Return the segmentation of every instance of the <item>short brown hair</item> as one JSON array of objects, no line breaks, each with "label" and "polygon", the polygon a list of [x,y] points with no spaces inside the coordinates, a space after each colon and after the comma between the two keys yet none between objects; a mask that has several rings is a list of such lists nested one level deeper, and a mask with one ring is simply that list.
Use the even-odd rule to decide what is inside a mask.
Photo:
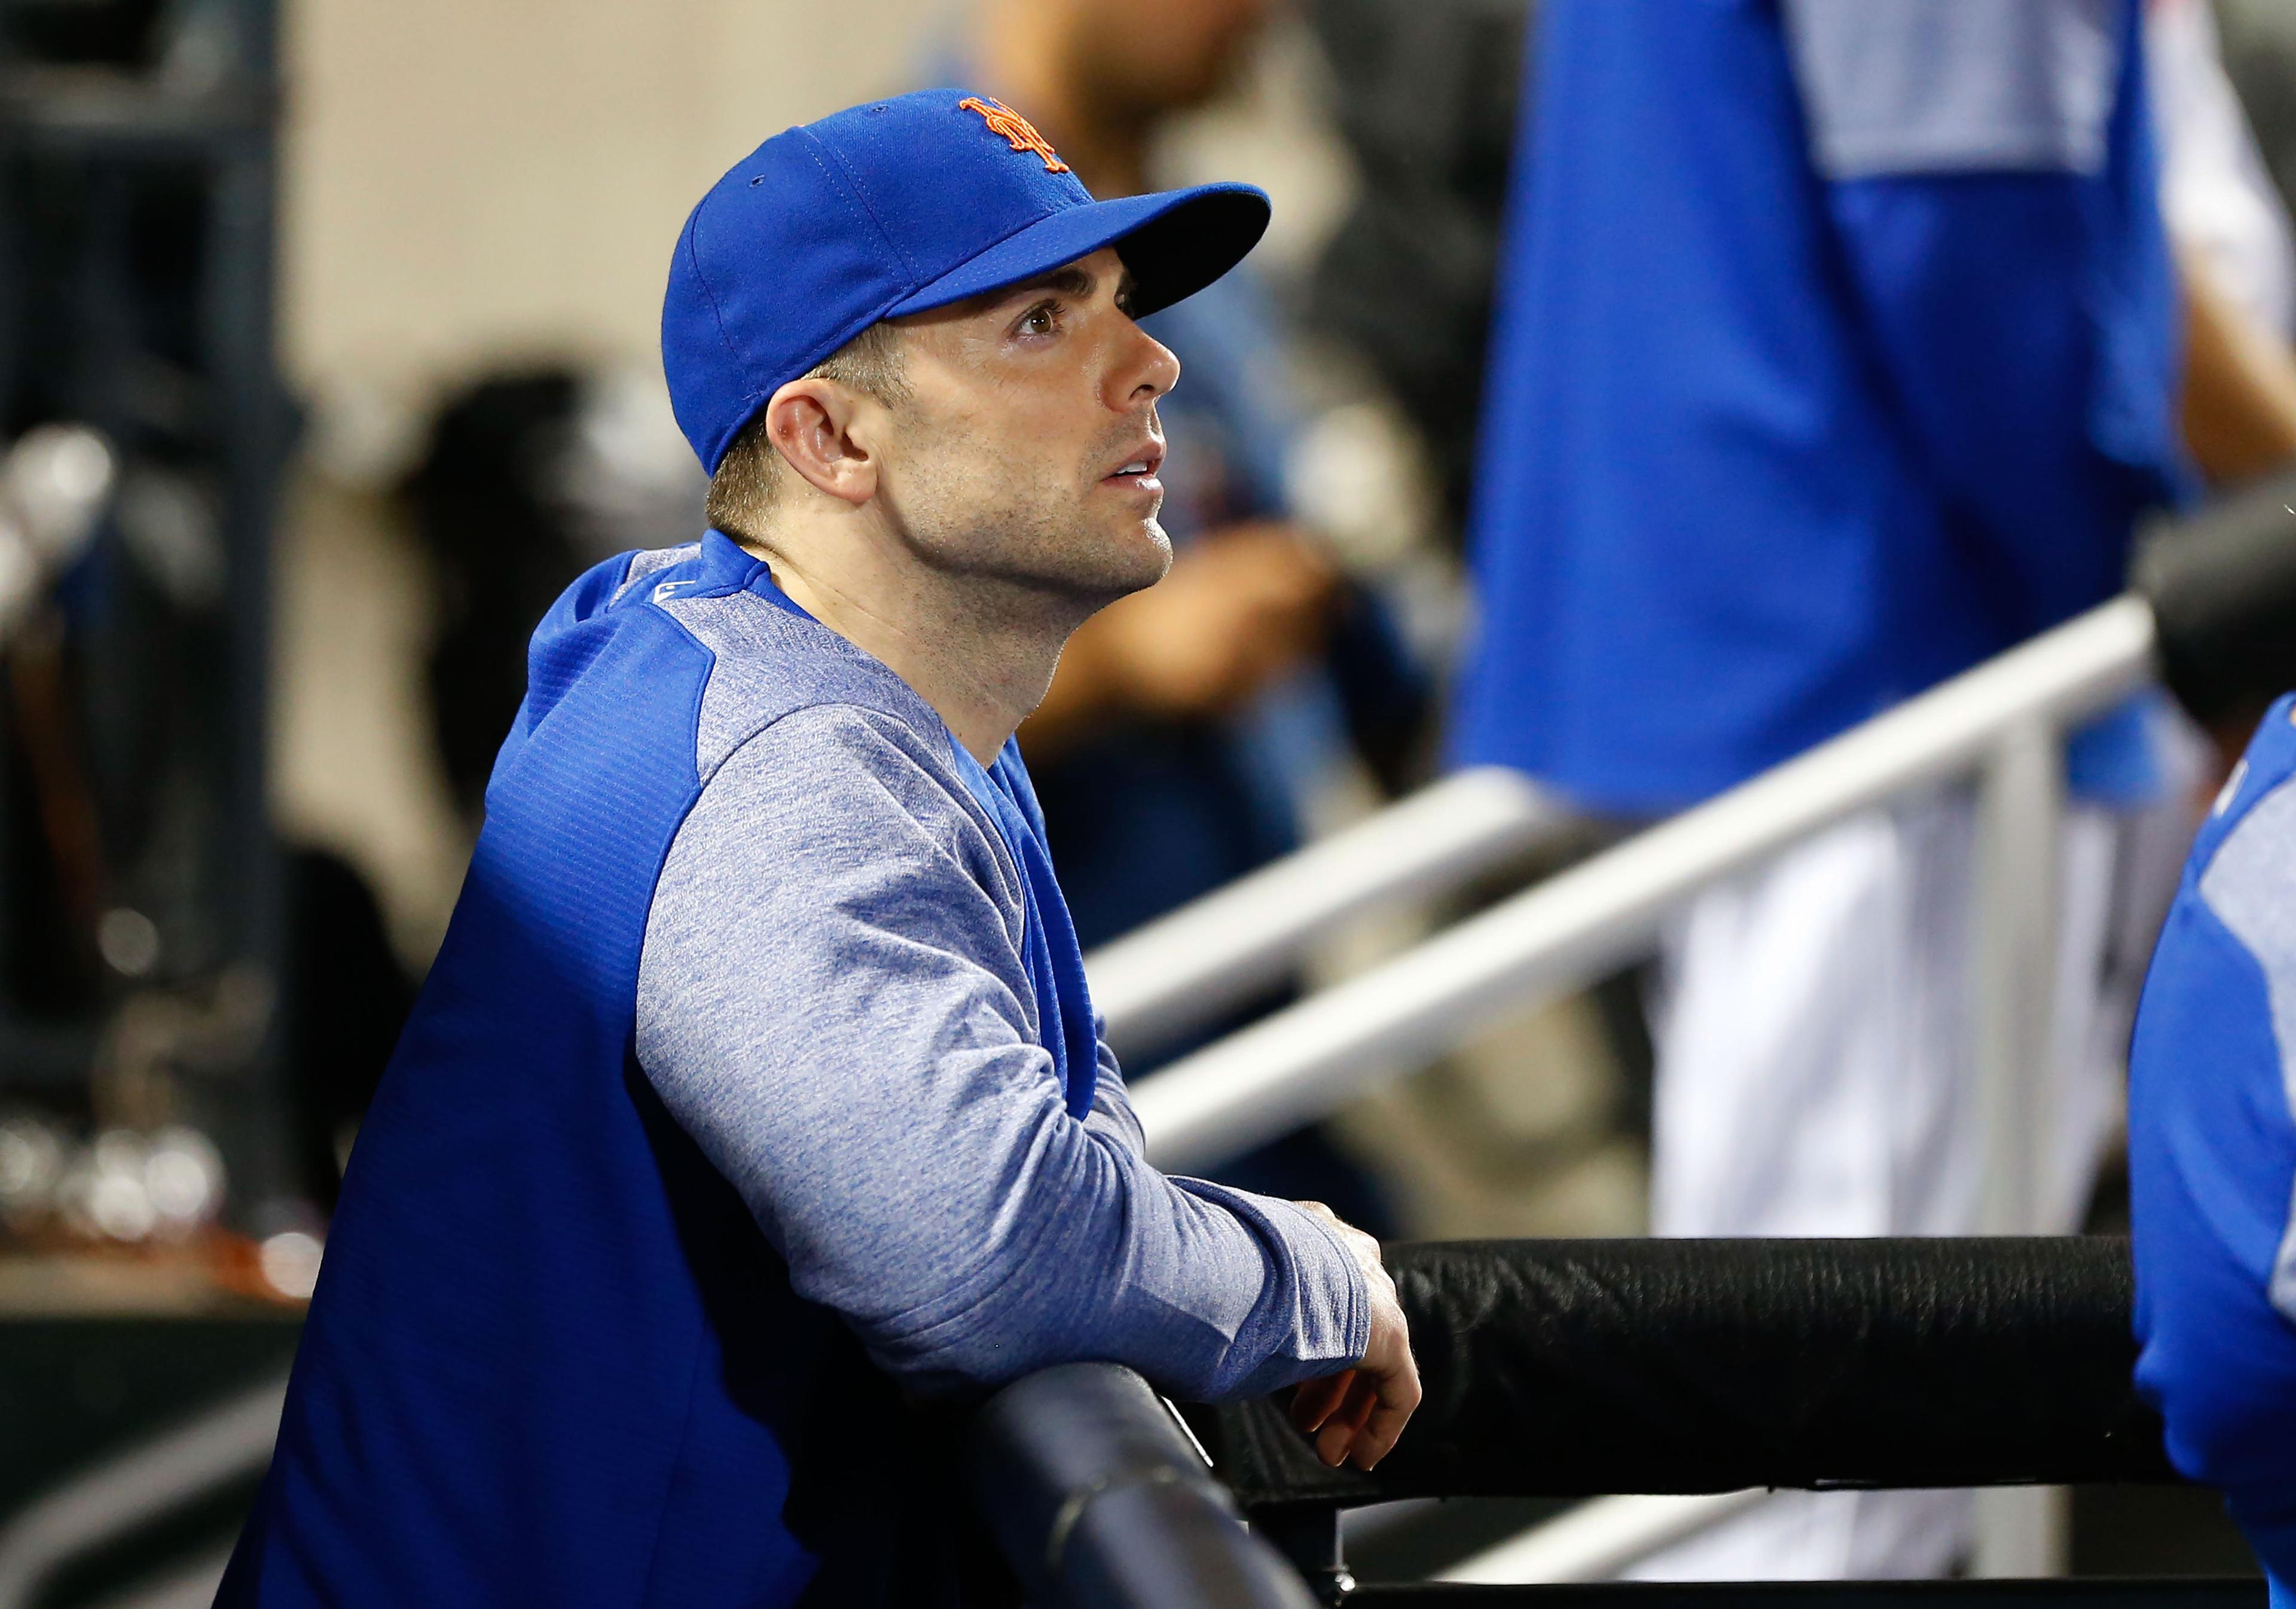
[{"label": "short brown hair", "polygon": [[[770,435],[763,409],[737,433],[711,479],[705,513],[709,526],[752,542],[761,538],[758,527],[780,494],[784,465]],[[830,379],[892,406],[907,399],[898,332],[893,326],[882,321],[871,325],[805,376]]]}]

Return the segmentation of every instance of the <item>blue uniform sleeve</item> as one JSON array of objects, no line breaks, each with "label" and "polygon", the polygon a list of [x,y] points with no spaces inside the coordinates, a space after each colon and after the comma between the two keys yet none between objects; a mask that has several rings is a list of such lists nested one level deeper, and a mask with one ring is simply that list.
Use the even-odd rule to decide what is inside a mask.
[{"label": "blue uniform sleeve", "polygon": [[2292,1048],[2296,1048],[2296,733],[2284,699],[2267,719],[2196,846],[2149,972],[2131,1048],[2129,1139],[2140,1391],[2163,1415],[2171,1461],[2191,1479],[2218,1487],[2273,1579],[2276,1604],[2285,1605],[2296,1574],[2296,1233],[2292,1227],[2292,1193],[2296,1191],[2296,1115],[2292,1115]]},{"label": "blue uniform sleeve", "polygon": [[989,833],[912,751],[922,740],[897,723],[834,706],[797,711],[749,740],[713,775],[668,852],[649,918],[640,971],[636,1053],[666,1105],[746,1200],[800,1294],[840,1313],[880,1365],[926,1394],[996,1383],[1054,1363],[1096,1359],[1129,1364],[1176,1394],[1202,1400],[1259,1393],[1346,1366],[1368,1344],[1369,1303],[1360,1274],[1339,1241],[1292,1203],[1159,1173],[1142,1156],[1139,1127],[1104,1046],[1093,1110],[1075,1119],[1031,1018],[1017,896],[1005,888]]}]

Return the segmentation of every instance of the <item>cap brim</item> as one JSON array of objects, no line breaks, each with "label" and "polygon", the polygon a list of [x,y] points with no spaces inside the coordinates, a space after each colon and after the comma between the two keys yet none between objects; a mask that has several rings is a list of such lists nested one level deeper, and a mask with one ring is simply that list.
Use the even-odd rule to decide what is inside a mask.
[{"label": "cap brim", "polygon": [[1113,245],[1134,277],[1136,316],[1144,316],[1192,295],[1227,272],[1246,256],[1266,231],[1271,211],[1267,197],[1253,185],[1215,184],[1064,209],[1014,233],[886,310],[885,317],[922,312],[1021,283]]}]

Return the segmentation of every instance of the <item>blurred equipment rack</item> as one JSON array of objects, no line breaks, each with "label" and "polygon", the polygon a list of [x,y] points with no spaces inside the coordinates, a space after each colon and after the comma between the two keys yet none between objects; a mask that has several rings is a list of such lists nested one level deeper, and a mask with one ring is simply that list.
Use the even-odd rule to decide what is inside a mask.
[{"label": "blurred equipment rack", "polygon": [[[288,418],[274,356],[277,64],[273,0],[0,0],[0,439],[56,422],[92,428],[114,453],[118,488],[86,553],[56,578],[51,599],[4,644],[8,686],[0,718],[0,1100],[70,1104],[95,1083],[137,998],[178,999],[180,1022],[219,1014],[234,1021],[195,1049],[196,1089],[112,1091],[112,1105],[184,1104],[220,1142],[242,1199],[258,1196],[282,1174],[271,1006],[280,955],[279,879],[265,799],[270,540]],[[53,806],[43,816],[32,742],[76,774],[102,899],[91,933],[86,901],[59,898]],[[45,661],[44,693],[27,694],[27,661]]]}]

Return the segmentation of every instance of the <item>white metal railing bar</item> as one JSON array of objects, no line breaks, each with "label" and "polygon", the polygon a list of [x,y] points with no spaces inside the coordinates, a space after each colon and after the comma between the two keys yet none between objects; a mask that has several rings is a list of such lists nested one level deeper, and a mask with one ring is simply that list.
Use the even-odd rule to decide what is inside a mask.
[{"label": "white metal railing bar", "polygon": [[1279,1012],[1143,1080],[1133,1093],[1154,1161],[1177,1171],[1210,1166],[1330,1111],[1363,1088],[1448,1047],[1502,1010],[1526,1007],[1588,981],[1649,944],[1665,918],[1696,891],[1839,818],[1912,788],[1967,773],[2018,723],[2063,724],[2092,713],[2148,678],[2154,641],[2152,614],[2142,599],[2123,595],[1422,943],[1393,960]]},{"label": "white metal railing bar", "polygon": [[2035,1075],[2049,1063],[2057,1004],[2059,869],[2064,809],[2062,739],[2054,727],[2029,720],[2005,732],[1980,771],[1973,909],[1973,1050],[1988,1150],[1980,1232],[2002,1235],[2043,1234],[2043,1181],[2051,1170],[2043,1116],[2046,1080]]},{"label": "white metal railing bar", "polygon": [[154,1576],[137,1582],[101,1601],[94,1609],[211,1609],[233,1552],[227,1547],[203,1554]]},{"label": "white metal railing bar", "polygon": [[178,1428],[95,1466],[32,1504],[0,1530],[0,1609],[25,1609],[51,1573],[70,1559],[232,1481],[259,1474],[272,1457],[287,1386],[283,1375],[214,1407]]},{"label": "white metal railing bar", "polygon": [[1122,1055],[1136,1055],[1175,1038],[1280,980],[1306,948],[1336,924],[1404,898],[1434,898],[1568,828],[1571,817],[1529,780],[1511,769],[1482,768],[1459,773],[1094,951],[1086,960],[1090,990],[1111,1045]]},{"label": "white metal railing bar", "polygon": [[[1973,915],[1972,1047],[1986,1144],[1980,1207],[1980,1232],[1997,1235],[2043,1234],[2043,1188],[2052,1163],[2044,1108],[2058,1000],[2060,874],[2064,804],[2062,731],[2036,716],[2012,724],[1998,736],[1980,771]],[[1974,1575],[1993,1580],[2062,1575],[2070,1561],[2065,1494],[2061,1488],[2009,1486],[1983,1489],[1973,1494]]]},{"label": "white metal railing bar", "polygon": [[1623,1496],[1593,1499],[1456,1564],[1431,1578],[1439,1581],[1493,1585],[1574,1583],[1607,1580],[1675,1542],[1712,1528],[1762,1502],[1769,1494],[1759,1489],[1728,1493],[1683,1496]]}]

